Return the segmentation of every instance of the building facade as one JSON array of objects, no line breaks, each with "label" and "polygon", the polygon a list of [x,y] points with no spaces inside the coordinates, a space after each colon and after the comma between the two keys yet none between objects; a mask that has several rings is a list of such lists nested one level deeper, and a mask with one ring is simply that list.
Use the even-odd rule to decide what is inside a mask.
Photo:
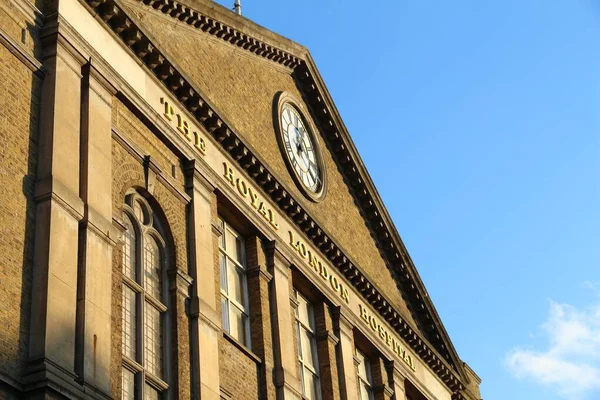
[{"label": "building facade", "polygon": [[307,49],[207,0],[3,0],[0,4],[0,255],[0,283],[0,398],[97,399],[260,399],[479,400],[479,378],[458,356],[416,270],[356,150]]}]

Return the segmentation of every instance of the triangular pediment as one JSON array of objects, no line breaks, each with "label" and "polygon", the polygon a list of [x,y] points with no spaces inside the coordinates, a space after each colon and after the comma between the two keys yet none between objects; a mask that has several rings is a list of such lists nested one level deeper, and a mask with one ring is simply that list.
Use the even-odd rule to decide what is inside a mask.
[{"label": "triangular pediment", "polygon": [[[257,149],[271,173],[286,189],[295,200],[330,237],[349,259],[353,261],[386,296],[389,302],[411,326],[418,327],[418,323],[397,285],[394,275],[389,269],[376,240],[361,209],[357,204],[352,189],[337,162],[335,150],[330,147],[326,136],[322,135],[321,123],[304,100],[306,96],[296,74],[296,70],[237,49],[229,43],[193,28],[182,29],[170,16],[151,10],[142,13],[136,0],[122,0],[123,4],[137,24],[147,29],[161,48],[179,63],[180,68],[190,76],[230,126],[247,144],[250,148]],[[273,108],[278,96],[282,92],[299,106],[306,116],[316,128],[327,178],[328,190],[323,200],[316,203],[307,198],[286,167],[285,154],[281,152],[277,138]],[[298,56],[308,57],[304,49]]]},{"label": "triangular pediment", "polygon": [[[345,127],[309,52],[303,47],[236,15],[208,0],[189,0],[182,2],[166,0],[86,0],[88,4],[165,85],[198,120],[251,174],[267,193],[298,225],[331,262],[366,296],[373,305],[453,391],[461,390],[465,377],[462,364],[390,217]],[[307,201],[288,177],[279,150],[267,151],[275,146],[272,107],[274,94],[282,90],[291,93],[302,102],[321,136],[329,163],[328,176],[336,185],[321,204]],[[360,221],[350,238],[344,221]]]}]

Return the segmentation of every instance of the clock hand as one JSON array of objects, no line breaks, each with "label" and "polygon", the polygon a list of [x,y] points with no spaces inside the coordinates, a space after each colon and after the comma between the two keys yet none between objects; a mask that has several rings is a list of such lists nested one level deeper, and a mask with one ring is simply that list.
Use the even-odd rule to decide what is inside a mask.
[{"label": "clock hand", "polygon": [[299,131],[296,127],[295,129],[296,137],[295,136],[296,142],[296,146],[297,154],[301,154],[300,153],[302,150],[301,140],[300,138]]}]

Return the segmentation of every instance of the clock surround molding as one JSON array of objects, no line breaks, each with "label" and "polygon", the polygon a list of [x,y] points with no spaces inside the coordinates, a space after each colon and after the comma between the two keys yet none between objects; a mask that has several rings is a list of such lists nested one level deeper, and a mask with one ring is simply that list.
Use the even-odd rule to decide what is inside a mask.
[{"label": "clock surround molding", "polygon": [[[286,91],[282,91],[275,94],[273,105],[273,116],[275,131],[279,148],[287,168],[295,183],[305,197],[316,203],[320,202],[326,197],[327,189],[327,175],[320,142],[315,125],[312,120],[309,113],[295,97]],[[320,187],[316,193],[307,188],[293,166],[286,150],[281,122],[281,113],[283,108],[287,103],[294,108],[300,116],[310,138],[315,152],[320,173],[321,183]]]}]

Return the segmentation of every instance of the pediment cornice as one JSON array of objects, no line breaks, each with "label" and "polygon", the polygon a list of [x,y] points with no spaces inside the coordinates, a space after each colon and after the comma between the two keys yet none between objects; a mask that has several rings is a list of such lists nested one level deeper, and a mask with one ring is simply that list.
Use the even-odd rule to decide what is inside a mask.
[{"label": "pediment cornice", "polygon": [[421,280],[379,195],[341,119],[308,51],[297,45],[297,54],[252,36],[174,0],[137,0],[187,24],[259,56],[292,69],[303,90],[307,103],[318,120],[322,132],[344,173],[364,216],[377,239],[382,253],[390,266],[402,291],[407,297],[421,329],[412,326],[394,308],[383,293],[367,277],[360,268],[334,240],[324,227],[320,226],[270,171],[257,152],[243,140],[201,91],[152,39],[144,29],[133,22],[116,0],[80,0],[121,39],[123,43],[163,84],[248,174],[297,225],[331,263],[337,267],[365,298],[411,347],[416,354],[430,367],[454,394],[454,399],[465,399],[461,392],[465,387],[465,375],[460,361]]}]

